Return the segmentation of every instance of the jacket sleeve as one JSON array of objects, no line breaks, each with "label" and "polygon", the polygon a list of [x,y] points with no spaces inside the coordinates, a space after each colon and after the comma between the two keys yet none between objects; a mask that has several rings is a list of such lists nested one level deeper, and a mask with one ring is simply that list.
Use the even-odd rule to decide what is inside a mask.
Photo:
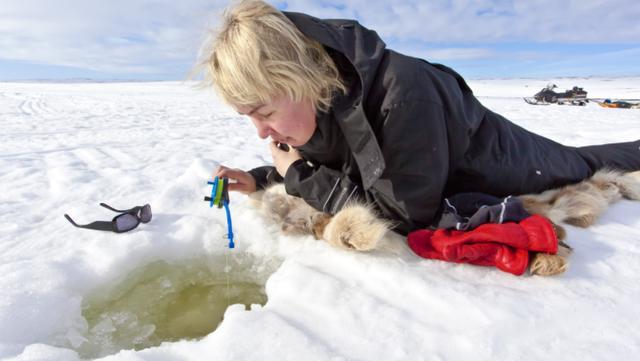
[{"label": "jacket sleeve", "polygon": [[262,166],[247,171],[252,175],[256,182],[256,186],[257,190],[262,190],[266,188],[269,184],[274,183],[282,183],[283,179],[277,172],[275,166]]},{"label": "jacket sleeve", "polygon": [[318,166],[313,165],[304,160],[298,160],[291,165],[287,171],[284,178],[285,188],[288,194],[302,198],[310,205],[316,209],[334,215],[346,204],[350,201],[358,198],[361,193],[361,187],[340,171],[334,170],[322,165]]}]

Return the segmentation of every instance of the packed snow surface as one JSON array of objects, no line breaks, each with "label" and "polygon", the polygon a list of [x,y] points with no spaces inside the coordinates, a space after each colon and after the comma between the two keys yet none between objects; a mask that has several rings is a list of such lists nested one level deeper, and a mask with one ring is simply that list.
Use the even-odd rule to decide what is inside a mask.
[{"label": "packed snow surface", "polygon": [[[346,252],[310,238],[282,236],[278,227],[262,219],[245,195],[230,194],[237,248],[227,250],[225,212],[211,208],[201,199],[210,190],[206,183],[218,164],[245,169],[271,163],[267,140],[260,140],[249,121],[218,101],[211,92],[195,89],[192,84],[163,82],[155,83],[0,83],[0,358],[14,360],[77,360],[90,331],[81,309],[90,295],[109,289],[135,270],[158,261],[170,265],[205,261],[214,272],[232,274],[231,282],[266,282],[267,304],[248,307],[230,304],[218,329],[201,338],[173,341],[137,351],[116,349],[98,356],[105,360],[538,360],[636,360],[640,351],[640,203],[623,200],[613,206],[588,230],[567,226],[569,244],[575,248],[568,273],[555,277],[515,276],[494,269],[421,259],[411,253],[402,237],[390,234],[373,253]],[[489,108],[528,129],[570,146],[640,140],[640,110],[606,109],[591,103],[584,107],[527,105],[520,97],[531,96],[552,81],[562,90],[578,85],[585,88],[593,98],[640,98],[640,78],[568,78],[544,80],[520,79],[470,81],[477,96]],[[76,229],[62,215],[68,213],[79,223],[110,219],[114,214],[98,205],[101,201],[122,209],[150,203],[154,213],[152,221],[124,234]],[[150,326],[141,331],[150,334],[155,329]]]}]

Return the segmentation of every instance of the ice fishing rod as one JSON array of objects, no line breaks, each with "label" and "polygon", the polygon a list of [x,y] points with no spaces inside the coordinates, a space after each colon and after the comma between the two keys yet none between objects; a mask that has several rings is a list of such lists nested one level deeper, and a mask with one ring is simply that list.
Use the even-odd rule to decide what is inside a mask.
[{"label": "ice fishing rod", "polygon": [[210,196],[204,196],[204,201],[208,201],[211,209],[214,205],[220,208],[224,207],[226,212],[228,234],[226,235],[229,240],[228,248],[235,248],[234,240],[230,210],[229,209],[229,196],[228,191],[229,181],[227,177],[220,178],[216,176],[213,181],[209,181],[206,183],[212,186],[212,187]]}]

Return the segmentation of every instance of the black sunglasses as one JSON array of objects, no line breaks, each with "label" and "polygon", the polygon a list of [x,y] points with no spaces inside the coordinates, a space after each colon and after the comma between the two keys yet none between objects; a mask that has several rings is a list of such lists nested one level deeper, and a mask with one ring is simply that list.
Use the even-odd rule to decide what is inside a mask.
[{"label": "black sunglasses", "polygon": [[65,218],[72,224],[77,227],[105,231],[112,231],[118,233],[126,232],[134,229],[141,223],[147,223],[151,220],[152,216],[151,208],[149,204],[143,206],[139,206],[126,210],[118,210],[104,203],[100,203],[100,205],[115,212],[121,213],[113,218],[111,221],[95,221],[89,224],[83,225],[76,224],[68,214],[64,214]]}]

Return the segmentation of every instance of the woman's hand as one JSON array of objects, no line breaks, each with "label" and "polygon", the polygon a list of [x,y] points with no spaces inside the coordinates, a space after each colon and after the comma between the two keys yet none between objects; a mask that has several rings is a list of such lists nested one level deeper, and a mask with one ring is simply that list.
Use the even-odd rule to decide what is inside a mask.
[{"label": "woman's hand", "polygon": [[275,167],[280,176],[284,177],[289,167],[293,163],[297,160],[302,158],[299,152],[294,148],[290,146],[288,151],[283,150],[279,148],[277,142],[273,141],[270,145],[270,149],[271,151],[274,164]]},{"label": "woman's hand", "polygon": [[220,165],[214,172],[214,177],[216,176],[221,178],[226,177],[230,180],[229,185],[229,191],[237,191],[246,194],[252,193],[256,191],[256,184],[255,180],[251,174],[247,172],[240,169],[233,169]]}]

